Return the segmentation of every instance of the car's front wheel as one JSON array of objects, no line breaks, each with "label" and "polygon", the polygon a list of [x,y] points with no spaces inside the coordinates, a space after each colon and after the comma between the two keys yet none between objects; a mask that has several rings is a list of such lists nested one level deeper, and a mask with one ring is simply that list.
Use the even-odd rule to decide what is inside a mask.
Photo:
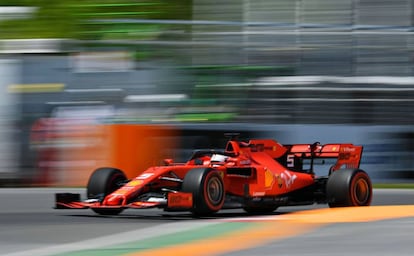
[{"label": "car's front wheel", "polygon": [[[107,195],[113,192],[117,189],[121,187],[123,182],[127,179],[125,175],[121,170],[113,168],[99,168],[93,172],[88,182],[87,187],[87,196],[89,199],[94,198],[98,198],[103,199]],[[97,213],[103,215],[116,215],[120,213],[124,209],[109,209],[93,208],[92,210]]]}]

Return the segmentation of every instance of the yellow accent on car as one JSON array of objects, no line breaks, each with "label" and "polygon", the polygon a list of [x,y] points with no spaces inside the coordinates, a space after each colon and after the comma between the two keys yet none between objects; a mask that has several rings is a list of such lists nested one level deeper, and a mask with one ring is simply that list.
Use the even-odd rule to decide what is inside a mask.
[{"label": "yellow accent on car", "polygon": [[267,168],[265,171],[265,187],[267,188],[271,187],[274,181],[274,176],[272,172],[270,172]]},{"label": "yellow accent on car", "polygon": [[134,180],[130,181],[127,185],[130,186],[137,186],[142,184],[144,182],[141,180]]}]

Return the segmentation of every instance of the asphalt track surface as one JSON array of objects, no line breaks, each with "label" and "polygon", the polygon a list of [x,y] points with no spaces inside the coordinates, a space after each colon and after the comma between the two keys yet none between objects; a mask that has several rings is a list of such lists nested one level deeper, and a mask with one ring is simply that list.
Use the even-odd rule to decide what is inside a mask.
[{"label": "asphalt track surface", "polygon": [[118,216],[112,217],[98,216],[90,210],[53,210],[54,192],[79,192],[84,195],[84,189],[72,189],[2,188],[0,192],[0,255],[14,256],[21,255],[60,255],[73,256],[96,255],[228,255],[310,255],[414,255],[414,190],[374,190],[373,207],[330,209],[325,205],[316,205],[296,207],[281,207],[274,214],[262,216],[249,216],[239,210],[231,210],[221,211],[212,218],[194,219],[189,213],[168,213],[158,209],[134,210],[126,210]]}]

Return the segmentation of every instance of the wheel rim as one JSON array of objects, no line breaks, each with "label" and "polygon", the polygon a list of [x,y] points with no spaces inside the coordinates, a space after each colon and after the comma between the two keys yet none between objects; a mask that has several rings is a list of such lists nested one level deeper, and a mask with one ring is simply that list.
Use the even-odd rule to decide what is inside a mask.
[{"label": "wheel rim", "polygon": [[356,180],[353,193],[355,201],[356,201],[357,205],[364,205],[368,201],[370,194],[370,188],[368,183],[365,179],[361,178],[357,179],[359,180]]},{"label": "wheel rim", "polygon": [[218,205],[221,203],[223,194],[223,186],[219,178],[217,177],[211,177],[213,178],[209,179],[207,186],[207,196],[210,203],[214,205]]}]

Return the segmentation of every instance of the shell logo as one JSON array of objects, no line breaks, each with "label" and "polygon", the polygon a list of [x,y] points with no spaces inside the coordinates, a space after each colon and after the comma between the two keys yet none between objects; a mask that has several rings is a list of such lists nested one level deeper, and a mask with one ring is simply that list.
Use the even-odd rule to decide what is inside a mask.
[{"label": "shell logo", "polygon": [[280,188],[282,188],[283,184],[283,179],[282,181],[281,175],[278,174],[276,177],[277,179],[279,189]]}]

